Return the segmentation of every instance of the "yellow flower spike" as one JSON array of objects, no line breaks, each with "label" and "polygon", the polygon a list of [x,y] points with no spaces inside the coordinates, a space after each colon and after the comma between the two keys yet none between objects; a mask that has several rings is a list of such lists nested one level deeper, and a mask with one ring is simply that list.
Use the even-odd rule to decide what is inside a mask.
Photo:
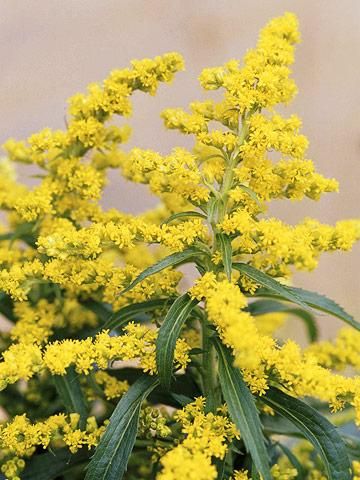
[{"label": "yellow flower spike", "polygon": [[120,397],[127,391],[129,387],[129,383],[126,381],[122,381],[118,380],[114,377],[107,373],[103,371],[98,371],[95,375],[95,379],[97,383],[103,387],[105,396],[109,400]]},{"label": "yellow flower spike", "polygon": [[[124,327],[125,334],[117,337],[110,336],[107,330],[102,331],[94,339],[90,337],[83,340],[65,340],[48,343],[43,350],[36,344],[19,343],[11,345],[3,354],[3,360],[0,364],[0,389],[5,388],[7,384],[14,383],[21,379],[29,379],[36,374],[46,369],[53,375],[64,375],[70,366],[74,366],[77,372],[87,375],[93,370],[95,365],[101,369],[106,369],[111,361],[118,360],[138,360],[142,369],[151,374],[156,374],[155,343],[157,331],[149,327],[130,323]],[[181,337],[176,344],[174,359],[175,364],[184,369],[190,361],[189,353],[190,347]]]},{"label": "yellow flower spike", "polygon": [[216,479],[217,477],[216,469],[211,463],[211,457],[222,459],[226,452],[229,442],[235,438],[239,438],[239,435],[234,425],[227,417],[226,413],[222,415],[216,415],[212,413],[205,413],[204,409],[205,405],[205,399],[199,396],[194,402],[187,405],[183,410],[179,410],[176,415],[176,419],[182,426],[182,431],[185,435],[184,441],[170,451],[161,459],[163,469],[157,478],[161,480],[174,480],[178,478],[186,478],[182,475],[186,474],[187,478]]},{"label": "yellow flower spike", "polygon": [[[287,13],[270,21],[260,33],[256,47],[246,53],[243,60],[233,59],[219,67],[203,69],[198,80],[209,96],[218,89],[215,98],[191,102],[188,108],[166,108],[161,115],[167,129],[175,129],[193,138],[194,147],[175,147],[166,153],[123,145],[130,136],[130,126],[113,121],[115,114],[127,118],[132,112],[131,95],[139,90],[154,96],[161,82],[171,82],[176,72],[184,68],[183,58],[176,52],[132,62],[128,68],[111,71],[103,82],[89,84],[86,92],[71,96],[64,129],[58,132],[45,127],[22,143],[11,139],[4,144],[6,159],[0,159],[0,207],[7,221],[0,229],[0,311],[9,320],[8,331],[1,334],[0,389],[10,388],[0,396],[7,420],[0,426],[0,463],[2,471],[10,480],[18,480],[32,455],[35,465],[42,450],[89,453],[88,472],[121,476],[126,463],[130,478],[147,478],[155,473],[158,480],[216,480],[221,461],[229,480],[247,480],[251,472],[235,469],[253,464],[264,479],[293,480],[297,473],[266,426],[261,436],[263,418],[276,425],[278,411],[263,404],[273,386],[298,398],[307,397],[328,405],[336,425],[346,420],[360,425],[360,379],[353,375],[360,367],[359,334],[347,327],[332,341],[316,342],[303,349],[293,339],[276,340],[276,330],[285,319],[280,297],[252,301],[258,295],[287,294],[294,270],[314,270],[323,252],[349,251],[360,236],[360,220],[339,221],[333,227],[308,217],[294,226],[266,215],[270,200],[318,200],[325,193],[338,191],[337,180],[323,177],[307,157],[308,143],[297,115],[282,116],[275,110],[293,99],[297,91],[291,69],[299,36],[296,16]],[[124,213],[116,208],[104,209],[102,197],[109,178],[109,169],[116,169],[126,180],[145,185],[161,201],[157,207],[139,214]],[[334,430],[318,439],[330,467],[347,478],[346,451]],[[326,477],[310,443],[286,441],[313,480]],[[351,324],[354,320],[332,301],[293,289],[306,303],[333,313]],[[31,189],[18,182],[11,162],[34,164],[39,173]],[[165,347],[171,365],[166,365],[157,354],[158,333],[164,324],[175,321]],[[247,434],[231,404],[240,389],[251,427]],[[94,451],[105,431],[104,449],[114,431],[121,444],[104,455]],[[156,386],[160,378],[173,375],[170,392]],[[213,340],[229,352],[220,364]],[[276,463],[272,455],[267,468],[266,450],[269,445],[277,449]],[[360,477],[358,465],[353,462],[354,478]],[[131,458],[122,457],[134,443]],[[120,424],[127,430],[118,437]],[[311,315],[303,313],[305,321],[311,322]],[[163,401],[165,408],[152,405]],[[230,376],[220,379],[226,369]],[[75,469],[68,474],[83,475]],[[193,282],[195,270],[200,277]]]}]

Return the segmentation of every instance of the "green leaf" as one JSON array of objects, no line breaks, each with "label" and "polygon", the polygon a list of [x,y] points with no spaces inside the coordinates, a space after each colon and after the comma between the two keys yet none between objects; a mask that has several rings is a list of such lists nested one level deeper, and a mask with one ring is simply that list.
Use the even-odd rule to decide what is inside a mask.
[{"label": "green leaf", "polygon": [[182,407],[184,407],[190,403],[191,403],[195,400],[194,399],[181,394],[174,393],[170,393],[171,396],[177,403],[179,405]]},{"label": "green leaf", "polygon": [[80,385],[79,376],[73,367],[69,367],[65,375],[56,375],[52,376],[54,384],[61,399],[68,413],[80,413],[80,428],[84,429],[86,425],[87,414],[88,412],[87,403]]},{"label": "green leaf", "polygon": [[227,235],[221,234],[217,234],[216,239],[220,247],[221,254],[225,272],[228,279],[229,280],[231,280],[232,268],[232,251],[231,240]]},{"label": "green leaf", "polygon": [[26,461],[26,465],[25,469],[21,474],[21,480],[55,480],[60,476],[72,470],[74,467],[86,462],[89,457],[91,452],[87,449],[81,450],[75,454],[71,454],[67,448],[63,448],[54,452],[49,452],[41,454],[35,455]]},{"label": "green leaf", "polygon": [[350,468],[351,468],[345,445],[336,429],[328,420],[307,404],[275,388],[270,388],[265,396],[261,397],[261,400],[272,408],[279,414],[291,421],[303,434],[312,444],[322,459],[327,472],[327,475],[330,480],[351,480]]},{"label": "green leaf", "polygon": [[[187,372],[183,374],[178,374],[175,378],[175,382],[172,384],[171,393],[190,398],[193,402],[193,399],[201,395],[201,390],[190,374]],[[131,386],[139,377],[143,376],[143,372],[140,368],[128,367],[123,367],[119,369],[109,369],[105,371],[119,380],[127,380]],[[168,391],[160,386],[147,397],[148,403],[157,404],[161,403],[174,406],[174,402],[171,398]],[[178,407],[178,402],[176,401],[176,407]]]},{"label": "green leaf", "polygon": [[288,313],[294,315],[303,320],[304,323],[306,328],[308,337],[311,343],[312,342],[316,342],[318,339],[319,335],[319,331],[316,322],[315,317],[309,312],[302,309],[295,308],[293,309],[289,309],[285,311]]},{"label": "green leaf", "polygon": [[240,370],[233,366],[233,359],[227,348],[221,344],[220,340],[215,340],[215,346],[219,356],[219,374],[220,382],[224,398],[228,407],[231,418],[239,430],[242,438],[248,451],[251,455],[253,461],[264,480],[271,480],[271,476],[267,451],[265,446],[264,437],[261,424],[253,395],[251,394],[242,377]]},{"label": "green leaf", "polygon": [[207,219],[207,217],[203,214],[199,212],[193,211],[186,211],[184,212],[179,212],[174,214],[170,216],[164,221],[160,224],[162,225],[170,223],[175,220],[186,217],[199,217],[205,219]]},{"label": "green leaf", "polygon": [[120,400],[110,418],[110,422],[101,440],[89,465],[85,480],[121,480],[126,469],[136,438],[138,426],[141,405],[143,401],[158,384],[158,379],[143,374],[130,388],[124,396]]},{"label": "green leaf", "polygon": [[0,313],[10,320],[15,322],[16,318],[13,312],[13,303],[10,297],[10,296],[3,292],[0,292]]},{"label": "green leaf", "polygon": [[12,232],[6,232],[8,233],[1,234],[0,237],[0,241],[5,241],[13,239],[15,234]]},{"label": "green leaf", "polygon": [[221,459],[217,458],[215,459],[214,464],[216,466],[217,472],[217,479],[215,480],[222,480],[224,479],[226,463],[226,455]]},{"label": "green leaf", "polygon": [[189,260],[196,259],[203,253],[194,247],[189,247],[191,248],[186,249],[181,252],[179,252],[169,255],[153,265],[147,268],[136,277],[130,285],[125,288],[122,292],[123,294],[135,287],[139,283],[148,277],[157,273],[169,267],[177,266],[181,264],[188,263]]},{"label": "green leaf", "polygon": [[170,389],[171,380],[173,369],[174,354],[176,343],[183,325],[189,316],[192,310],[198,302],[196,299],[192,299],[186,292],[185,294],[177,298],[170,308],[159,330],[159,331],[156,343],[156,359],[159,378],[162,385],[166,388]]},{"label": "green leaf", "polygon": [[[279,295],[287,300],[295,303],[300,305],[306,309],[308,308],[307,304],[294,292],[288,287],[282,284],[270,276],[261,271],[256,268],[244,263],[234,263],[233,268],[237,269],[241,273],[245,275],[252,280],[263,287],[264,287],[274,294]],[[255,296],[257,293],[255,291]]]},{"label": "green leaf", "polygon": [[343,433],[341,433],[341,436],[346,446],[347,452],[349,456],[352,460],[358,460],[360,457],[360,437]]},{"label": "green leaf", "polygon": [[116,329],[121,329],[125,325],[133,318],[143,313],[153,311],[157,309],[165,307],[170,304],[175,300],[172,298],[168,298],[166,299],[155,299],[142,302],[135,304],[126,306],[122,308],[118,311],[112,314],[108,321],[100,329],[107,329],[111,330]]},{"label": "green leaf", "polygon": [[254,480],[261,480],[261,476],[258,471],[254,462],[252,462],[251,473],[251,479]]},{"label": "green leaf", "polygon": [[293,425],[290,421],[276,414],[277,415],[270,416],[268,415],[262,416],[262,422],[264,430],[267,436],[278,435],[289,437],[293,437],[299,439],[304,439],[304,435],[300,431],[300,430]]},{"label": "green leaf", "polygon": [[241,184],[237,186],[242,189],[245,192],[256,202],[259,207],[261,207],[261,203],[255,192],[252,189],[245,185]]},{"label": "green leaf", "polygon": [[[305,289],[293,287],[287,287],[288,290],[301,299],[303,303],[312,308],[334,316],[342,320],[350,325],[355,329],[360,330],[360,323],[358,322],[340,306],[334,301],[321,294],[305,290]],[[284,295],[265,289],[260,289],[255,292],[255,296],[281,298],[285,300],[289,300]]]},{"label": "green leaf", "polygon": [[318,330],[314,316],[309,312],[299,308],[292,308],[288,305],[277,301],[271,300],[261,300],[250,303],[246,309],[251,315],[256,316],[276,312],[282,312],[297,316],[298,318],[302,319],[305,324],[307,331],[308,336],[310,341],[314,342],[318,340]]},{"label": "green leaf", "polygon": [[249,312],[253,316],[257,316],[275,312],[285,312],[291,307],[287,304],[285,304],[276,300],[269,299],[265,300],[259,300],[249,303],[247,308],[245,310]]},{"label": "green leaf", "polygon": [[356,329],[360,330],[360,323],[358,322],[339,305],[334,301],[326,297],[326,296],[299,288],[291,287],[291,288],[297,295],[301,297],[304,302],[311,307],[324,312],[332,315],[344,321],[352,326]]},{"label": "green leaf", "polygon": [[11,246],[15,241],[20,239],[26,243],[30,246],[34,248],[36,247],[36,239],[34,235],[34,231],[37,225],[33,222],[28,222],[30,223],[25,223],[21,224],[12,232],[7,232],[1,235],[0,236],[0,241],[9,240]]}]

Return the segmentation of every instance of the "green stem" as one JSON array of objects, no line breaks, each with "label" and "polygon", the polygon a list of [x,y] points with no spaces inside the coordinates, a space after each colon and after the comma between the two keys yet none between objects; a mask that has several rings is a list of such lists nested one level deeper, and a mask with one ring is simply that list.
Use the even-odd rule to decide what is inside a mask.
[{"label": "green stem", "polygon": [[237,147],[233,151],[229,159],[228,165],[224,174],[222,185],[220,190],[223,200],[224,206],[224,210],[226,210],[228,192],[231,188],[233,183],[234,175],[234,169],[238,162],[239,152],[240,154],[240,148],[244,142],[248,134],[248,126],[246,117],[243,117],[242,127],[239,135]]},{"label": "green stem", "polygon": [[210,339],[212,332],[209,328],[207,320],[204,320],[202,324],[202,346],[204,351],[203,356],[203,366],[202,370],[203,376],[203,389],[206,400],[206,410],[214,412],[220,406],[221,402],[219,391],[218,371],[217,356],[215,349]]},{"label": "green stem", "polygon": [[[227,212],[228,204],[228,192],[232,187],[234,180],[234,169],[239,162],[240,149],[247,137],[249,130],[247,119],[254,112],[249,112],[248,116],[243,114],[241,128],[238,139],[237,145],[228,159],[226,169],[224,173],[223,181],[220,189],[217,193],[211,212],[209,220],[213,232],[213,241],[212,252],[216,251],[218,247],[216,238],[217,228],[217,224],[223,220]],[[203,355],[202,375],[203,385],[203,391],[206,398],[206,410],[214,412],[221,403],[221,391],[219,386],[218,371],[218,363],[217,354],[213,345],[210,339],[212,332],[209,328],[207,320],[205,318],[202,323],[202,344],[204,352]]]},{"label": "green stem", "polygon": [[247,119],[249,117],[243,116],[242,121],[242,126],[240,131],[238,140],[237,145],[233,151],[228,159],[227,166],[225,170],[222,184],[220,189],[218,193],[218,199],[216,203],[216,210],[212,224],[213,230],[216,230],[216,224],[222,221],[224,217],[227,212],[228,196],[228,192],[232,187],[234,179],[234,169],[239,162],[240,149],[244,142],[248,134],[249,130]]}]

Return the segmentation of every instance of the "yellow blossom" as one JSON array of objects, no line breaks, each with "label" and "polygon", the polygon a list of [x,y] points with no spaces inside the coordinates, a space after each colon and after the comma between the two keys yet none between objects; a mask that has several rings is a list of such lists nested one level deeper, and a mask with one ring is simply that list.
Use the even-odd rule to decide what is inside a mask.
[{"label": "yellow blossom", "polygon": [[161,480],[170,480],[190,478],[194,480],[200,478],[205,480],[217,478],[216,468],[211,464],[211,457],[223,458],[227,449],[227,442],[239,436],[234,424],[227,419],[227,417],[220,414],[204,413],[205,399],[199,396],[193,403],[186,406],[182,411],[178,411],[176,415],[176,420],[182,424],[182,431],[185,435],[184,441],[170,451],[160,460],[163,468],[157,478]]}]

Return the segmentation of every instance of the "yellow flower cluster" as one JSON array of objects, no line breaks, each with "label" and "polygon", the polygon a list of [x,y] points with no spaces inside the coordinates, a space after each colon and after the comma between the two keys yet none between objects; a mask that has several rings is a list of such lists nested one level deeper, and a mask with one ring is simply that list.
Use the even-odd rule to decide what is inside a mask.
[{"label": "yellow flower cluster", "polygon": [[18,143],[13,140],[8,141],[5,146],[10,158],[15,161],[36,163],[40,165],[51,163],[62,150],[67,149],[67,153],[75,156],[85,148],[102,146],[106,140],[119,142],[122,138],[127,136],[127,131],[110,126],[106,128],[104,124],[113,114],[127,116],[132,112],[129,97],[134,91],[138,90],[152,94],[156,92],[159,82],[169,82],[173,79],[174,73],[183,69],[184,65],[182,57],[176,53],[170,53],[152,59],[136,60],[132,61],[132,68],[112,71],[107,79],[102,84],[89,84],[88,94],[77,94],[69,99],[69,112],[72,117],[67,132],[58,131],[52,132],[49,128],[29,137],[29,148],[22,142]]},{"label": "yellow flower cluster", "polygon": [[299,43],[299,36],[297,20],[293,14],[288,13],[271,21],[261,32],[257,47],[246,54],[243,68],[239,68],[236,61],[231,61],[223,67],[207,69],[204,70],[200,77],[200,81],[203,87],[210,90],[222,87],[226,90],[224,102],[228,110],[235,109],[242,113],[253,108],[270,107],[278,103],[289,102],[297,91],[293,80],[289,78],[290,71],[289,66],[294,62],[294,44]]},{"label": "yellow flower cluster", "polygon": [[249,313],[242,310],[247,304],[247,299],[237,286],[225,280],[217,282],[214,274],[209,272],[204,275],[189,292],[199,300],[206,298],[206,309],[210,321],[214,323],[217,327],[224,343],[232,347],[235,352],[236,364],[246,372],[248,381],[253,391],[260,393],[264,393],[267,387],[267,375],[263,363],[264,359],[271,354],[275,347],[275,341],[271,338],[260,334],[258,330],[254,319]]},{"label": "yellow flower cluster", "polygon": [[[175,72],[183,69],[183,59],[178,53],[169,53],[158,58],[133,61],[130,69],[114,70],[102,84],[90,84],[87,94],[78,94],[70,99],[68,130],[62,131],[53,131],[47,128],[29,137],[27,144],[10,139],[3,146],[11,161],[26,163],[34,163],[44,169],[46,173],[40,184],[31,190],[16,184],[13,179],[2,180],[2,193],[0,199],[0,205],[6,209],[16,211],[23,221],[33,221],[48,215],[63,214],[74,208],[74,204],[85,203],[89,209],[94,200],[99,200],[106,181],[105,169],[119,167],[116,151],[116,146],[129,138],[129,126],[120,127],[106,124],[114,114],[128,116],[131,112],[130,96],[134,91],[139,90],[153,94],[156,92],[159,82],[171,82]],[[87,151],[93,149],[94,153],[88,162],[83,157]],[[111,158],[107,159],[103,152],[108,152]]]},{"label": "yellow flower cluster", "polygon": [[211,462],[212,457],[220,459],[224,458],[229,442],[235,438],[240,438],[235,426],[227,417],[223,407],[219,408],[217,413],[205,413],[205,399],[199,396],[193,403],[189,404],[175,414],[175,418],[182,426],[182,432],[185,436],[184,440],[177,446],[166,454],[161,460],[163,469],[157,477],[160,480],[180,480],[184,479],[199,480],[215,480],[217,477],[217,471],[215,467]]},{"label": "yellow flower cluster", "polygon": [[339,371],[343,370],[349,366],[353,367],[356,371],[360,371],[360,333],[354,329],[348,328],[343,328],[338,333],[336,338],[332,341],[325,341],[314,343],[307,348],[308,353],[315,356],[320,364],[327,368]]},{"label": "yellow flower cluster", "polygon": [[[345,328],[334,342],[321,342],[302,350],[294,341],[277,342],[272,336],[287,314],[275,313],[254,317],[247,311],[247,295],[252,295],[260,285],[237,271],[231,271],[231,262],[246,262],[266,274],[287,281],[294,269],[313,270],[323,252],[339,250],[349,251],[360,236],[360,220],[345,220],[330,226],[309,218],[294,226],[264,215],[271,199],[318,200],[323,193],[338,191],[337,181],[321,176],[307,157],[308,140],[301,132],[301,121],[295,114],[285,118],[276,112],[274,106],[288,103],[297,92],[291,76],[294,49],[300,38],[296,17],[289,13],[271,21],[261,32],[256,48],[247,52],[243,62],[231,60],[223,66],[203,70],[198,80],[206,91],[221,89],[223,97],[191,102],[188,112],[176,107],[161,112],[166,127],[194,137],[194,149],[174,148],[167,155],[141,148],[122,149],[130,134],[129,125],[116,126],[111,117],[131,115],[130,97],[136,90],[154,94],[160,82],[170,82],[176,72],[184,68],[182,57],[175,53],[132,62],[130,68],[112,71],[102,83],[90,84],[86,94],[77,94],[70,99],[65,130],[42,129],[23,142],[10,139],[4,146],[8,158],[0,160],[0,207],[7,215],[7,226],[0,229],[0,308],[12,323],[9,333],[1,335],[0,389],[5,397],[15,391],[16,405],[7,412],[13,416],[29,408],[28,417],[19,415],[0,428],[1,463],[6,477],[17,480],[24,466],[23,458],[32,455],[38,447],[68,446],[71,452],[96,445],[104,427],[99,428],[91,417],[85,430],[78,428],[78,416],[55,415],[43,420],[62,397],[53,385],[52,377],[75,371],[80,377],[80,388],[106,417],[113,401],[128,391],[130,380],[118,380],[110,368],[113,361],[127,361],[152,375],[157,374],[156,345],[158,330],[170,305],[158,308],[169,297],[178,297],[183,273],[170,266],[128,288],[143,270],[171,253],[184,260],[187,248],[200,253],[193,261],[201,276],[189,291],[199,302],[194,315],[189,317],[175,347],[174,364],[206,391],[215,390],[213,411],[205,411],[205,399],[200,397],[175,414],[174,421],[153,406],[141,407],[136,457],[153,452],[152,463],[159,463],[158,480],[216,480],[217,472],[214,460],[224,460],[229,444],[240,436],[217,395],[217,360],[210,336],[217,335],[233,352],[234,358],[252,392],[261,397],[272,383],[298,397],[310,396],[329,403],[334,411],[351,404],[360,425],[360,378],[337,374],[348,366],[360,370],[359,334]],[[105,211],[100,204],[110,169],[117,169],[126,179],[146,185],[160,199],[159,207],[137,216],[114,209]],[[98,328],[112,312],[147,301],[118,337]],[[34,189],[18,183],[11,162],[32,163],[40,173]],[[272,466],[273,478],[292,480],[297,474],[291,466],[280,463]],[[234,480],[247,480],[249,472],[243,470],[227,475]],[[50,392],[42,410],[38,404]]]},{"label": "yellow flower cluster", "polygon": [[56,301],[51,303],[45,299],[40,299],[36,305],[33,305],[29,302],[19,302],[15,304],[14,311],[17,321],[10,333],[12,339],[23,344],[46,343],[49,337],[53,334],[55,329],[66,327],[71,331],[75,331],[86,326],[96,326],[97,319],[95,314],[81,305],[76,298],[65,298],[62,302]]},{"label": "yellow flower cluster", "polygon": [[208,135],[208,124],[209,120],[215,120],[236,131],[238,127],[240,116],[246,112],[259,110],[265,107],[271,107],[278,103],[289,102],[297,91],[294,81],[289,78],[290,72],[289,65],[293,62],[294,46],[299,40],[296,17],[290,13],[283,16],[273,20],[261,32],[257,48],[249,51],[245,57],[244,65],[240,67],[238,61],[232,60],[222,67],[204,69],[200,76],[200,82],[203,88],[210,90],[221,88],[225,90],[224,100],[216,104],[210,101],[202,102],[194,102],[191,106],[192,113],[188,114],[179,109],[168,109],[163,114],[166,127],[178,129],[184,133],[198,134],[198,139],[206,144],[217,144],[217,147],[229,151],[233,150],[236,142],[229,140],[229,133],[223,134],[219,130]]},{"label": "yellow flower cluster", "polygon": [[75,453],[85,445],[90,449],[97,445],[106,427],[106,425],[98,427],[95,417],[88,417],[85,430],[81,430],[78,426],[79,416],[76,412],[67,416],[63,414],[54,415],[49,417],[46,420],[33,423],[24,415],[17,416],[10,422],[0,426],[0,443],[2,450],[2,456],[8,456],[12,457],[4,463],[1,470],[6,474],[8,479],[15,480],[20,478],[18,475],[25,465],[25,462],[18,457],[31,457],[37,447],[47,448],[52,445],[60,446],[64,445],[69,448],[71,453]]},{"label": "yellow flower cluster", "polygon": [[[290,467],[277,464],[275,464],[271,469],[272,478],[279,480],[292,480],[297,478],[298,474],[297,470],[291,466]],[[235,475],[230,480],[252,480],[248,473],[248,470],[235,471]]]},{"label": "yellow flower cluster", "polygon": [[[356,408],[358,424],[360,422],[360,379],[342,376],[332,373],[326,366],[334,367],[329,364],[332,349],[326,344],[312,347],[307,351],[302,352],[299,346],[293,340],[287,340],[283,346],[279,346],[274,339],[259,332],[254,318],[243,309],[247,304],[246,298],[237,285],[225,280],[217,281],[215,274],[209,272],[202,276],[190,292],[194,298],[206,300],[206,309],[209,318],[216,326],[224,343],[233,349],[236,365],[242,369],[245,379],[254,393],[265,394],[269,380],[275,380],[299,397],[308,395],[330,403],[333,410],[341,409],[348,401]],[[339,340],[339,347],[345,347],[342,358],[347,365],[359,366],[358,349],[352,350],[358,337],[358,333],[348,334],[346,329]],[[334,350],[341,352],[336,345]]]},{"label": "yellow flower cluster", "polygon": [[[171,269],[145,280],[125,296],[120,296],[123,289],[142,271],[128,263],[124,268],[114,266],[114,259],[103,256],[93,259],[84,259],[79,256],[72,256],[70,262],[68,258],[61,259],[55,258],[42,263],[38,258],[31,260],[22,260],[13,263],[10,267],[0,270],[0,289],[12,296],[15,300],[22,301],[26,300],[34,287],[44,284],[56,284],[65,289],[71,297],[81,293],[87,295],[98,293],[105,302],[112,304],[115,310],[132,301],[143,301],[158,295],[175,295],[178,284],[182,276],[180,272]],[[79,249],[83,248],[79,244]]]},{"label": "yellow flower cluster", "polygon": [[151,243],[159,243],[174,251],[180,251],[200,239],[205,239],[206,230],[200,219],[194,219],[183,222],[177,225],[151,225],[142,221],[129,218],[127,223],[116,223],[112,221],[98,223],[94,222],[91,226],[78,229],[68,220],[62,219],[58,222],[54,222],[51,232],[46,228],[45,235],[40,235],[37,242],[39,253],[45,253],[49,256],[64,260],[70,257],[96,258],[102,253],[110,248],[116,248],[120,250],[128,249],[134,246],[136,240]]},{"label": "yellow flower cluster", "polygon": [[[95,365],[101,369],[106,369],[110,361],[117,360],[138,360],[142,369],[152,374],[156,373],[155,344],[157,330],[137,324],[131,323],[124,327],[125,334],[118,336],[110,336],[107,331],[103,331],[94,338],[90,337],[83,340],[72,340],[68,339],[47,344],[44,349],[35,344],[12,344],[3,354],[3,360],[0,364],[0,389],[4,389],[9,384],[14,383],[20,379],[27,380],[37,373],[45,369],[53,375],[64,375],[69,367],[74,365],[77,372],[87,375],[92,371]],[[185,367],[189,360],[189,347],[184,340],[178,339],[175,350],[175,362],[177,366]]]},{"label": "yellow flower cluster", "polygon": [[273,312],[275,313],[270,313],[259,315],[255,317],[256,326],[260,333],[267,335],[271,335],[282,326],[283,326],[289,314],[282,312]]},{"label": "yellow flower cluster", "polygon": [[353,472],[354,472],[353,480],[359,480],[360,478],[360,462],[355,460],[352,463]]},{"label": "yellow flower cluster", "polygon": [[28,294],[35,282],[42,282],[43,265],[39,259],[35,258],[34,260],[26,260],[13,263],[9,268],[0,269],[0,289],[5,292],[10,294],[15,299],[20,300],[26,300]]},{"label": "yellow flower cluster", "polygon": [[27,456],[32,454],[36,446],[41,446],[46,449],[52,440],[62,440],[72,453],[74,453],[85,444],[90,449],[98,443],[100,437],[104,430],[104,427],[98,427],[94,417],[89,417],[87,421],[86,429],[83,431],[78,428],[79,418],[79,414],[74,413],[67,416],[62,414],[51,416],[43,422],[38,422],[33,425],[25,415],[15,417],[13,421],[0,427],[0,441],[3,448],[7,449],[12,453],[18,456]]},{"label": "yellow flower cluster", "polygon": [[158,480],[214,480],[217,478],[217,471],[215,466],[211,464],[211,462],[207,454],[201,451],[195,451],[191,452],[181,444],[169,452],[162,458],[161,462],[163,466],[163,470],[157,477]]},{"label": "yellow flower cluster", "polygon": [[170,428],[167,424],[168,420],[168,415],[164,409],[161,410],[157,408],[149,406],[147,406],[141,409],[140,414],[138,432],[139,436],[142,436],[150,439],[155,436],[162,438],[168,437],[172,432]]},{"label": "yellow flower cluster", "polygon": [[115,377],[108,373],[104,371],[97,371],[95,374],[96,383],[102,387],[105,396],[107,400],[109,400],[121,397],[127,391],[129,387],[129,383],[125,380],[119,380]]},{"label": "yellow flower cluster", "polygon": [[[235,60],[218,69],[206,69],[199,78],[205,88],[225,88],[225,99],[219,103],[209,100],[191,103],[191,115],[178,109],[162,112],[167,128],[176,128],[196,135],[199,147],[192,153],[179,147],[166,157],[149,150],[133,149],[127,155],[115,147],[129,137],[128,127],[105,126],[104,122],[114,114],[126,115],[130,113],[129,95],[137,89],[154,93],[159,81],[170,81],[175,71],[183,68],[182,58],[175,54],[167,54],[154,60],[134,61],[131,69],[112,72],[102,85],[91,84],[87,95],[77,94],[70,101],[70,115],[72,119],[66,132],[56,132],[46,129],[29,137],[28,145],[11,140],[4,146],[11,160],[33,162],[45,169],[46,175],[38,187],[30,191],[23,187],[22,194],[11,195],[14,183],[12,175],[8,174],[4,207],[11,210],[16,225],[23,220],[37,221],[35,258],[11,265],[0,271],[0,287],[18,300],[26,299],[33,286],[44,280],[55,283],[72,292],[92,293],[101,291],[104,300],[117,308],[123,304],[118,295],[127,279],[137,274],[129,264],[122,271],[103,255],[114,248],[124,257],[141,242],[162,244],[172,251],[180,251],[198,241],[207,243],[212,239],[200,218],[160,225],[161,218],[145,219],[112,211],[104,213],[94,201],[99,199],[106,180],[104,171],[109,167],[120,167],[124,176],[136,182],[146,183],[164,202],[168,211],[182,209],[194,204],[204,208],[219,183],[222,198],[229,203],[232,213],[219,218],[218,228],[226,234],[237,234],[233,244],[235,254],[253,253],[252,264],[274,276],[289,276],[288,264],[303,269],[313,269],[317,264],[319,252],[338,249],[348,250],[359,235],[359,224],[354,221],[341,222],[334,228],[309,220],[293,228],[273,219],[257,220],[256,215],[263,210],[245,188],[249,188],[259,199],[317,197],[323,192],[338,189],[335,181],[325,179],[315,172],[312,162],[303,159],[307,145],[306,137],[298,133],[302,122],[295,116],[285,119],[275,113],[268,117],[259,112],[262,107],[289,100],[280,96],[293,91],[289,67],[293,59],[294,44],[299,40],[296,18],[289,13],[267,24],[261,34],[257,48],[246,55],[244,67]],[[153,296],[154,284],[145,282],[131,294],[133,300],[141,300]],[[275,164],[265,157],[268,150],[275,150],[292,160],[283,159]],[[209,130],[208,123],[214,120],[227,126],[231,131]],[[95,149],[87,162],[82,158],[87,150]],[[169,278],[169,287],[161,293],[168,293],[176,282]],[[249,283],[246,287],[252,292],[254,285]]]},{"label": "yellow flower cluster", "polygon": [[196,161],[196,157],[184,149],[180,148],[175,149],[169,156],[163,157],[158,153],[147,150],[142,150],[135,148],[125,157],[121,167],[124,176],[135,182],[149,184],[151,191],[159,196],[166,192],[174,193],[183,198],[190,201],[196,205],[206,202],[209,198],[209,191],[206,187],[201,185],[202,178]]},{"label": "yellow flower cluster", "polygon": [[[276,114],[269,118],[259,113],[251,116],[248,122],[249,133],[247,139],[240,148],[242,163],[235,170],[235,177],[238,183],[249,185],[261,200],[269,200],[273,198],[289,198],[293,200],[301,200],[306,196],[315,200],[319,199],[323,192],[338,191],[338,182],[333,179],[327,179],[315,171],[313,162],[304,158],[308,144],[306,137],[298,133],[301,123],[300,119],[294,115],[288,119],[284,119],[280,115]],[[267,156],[267,152],[277,151],[285,157],[274,164]]]},{"label": "yellow flower cluster", "polygon": [[8,210],[13,208],[13,206],[18,199],[28,191],[24,186],[19,184],[16,180],[15,176],[12,171],[13,165],[7,159],[6,160],[1,159],[0,168],[0,208]]},{"label": "yellow flower cluster", "polygon": [[339,250],[349,251],[355,242],[360,239],[360,221],[356,220],[339,221],[333,226],[322,224],[316,220],[307,218],[299,224],[294,226],[288,225],[277,219],[269,218],[258,220],[245,210],[237,209],[230,215],[226,215],[223,221],[218,224],[218,229],[228,235],[237,234],[233,244],[235,254],[253,254],[249,262],[259,269],[267,271],[270,275],[279,276],[288,276],[290,272],[288,266],[292,265],[301,270],[312,270],[317,267],[319,256],[324,252]]}]

